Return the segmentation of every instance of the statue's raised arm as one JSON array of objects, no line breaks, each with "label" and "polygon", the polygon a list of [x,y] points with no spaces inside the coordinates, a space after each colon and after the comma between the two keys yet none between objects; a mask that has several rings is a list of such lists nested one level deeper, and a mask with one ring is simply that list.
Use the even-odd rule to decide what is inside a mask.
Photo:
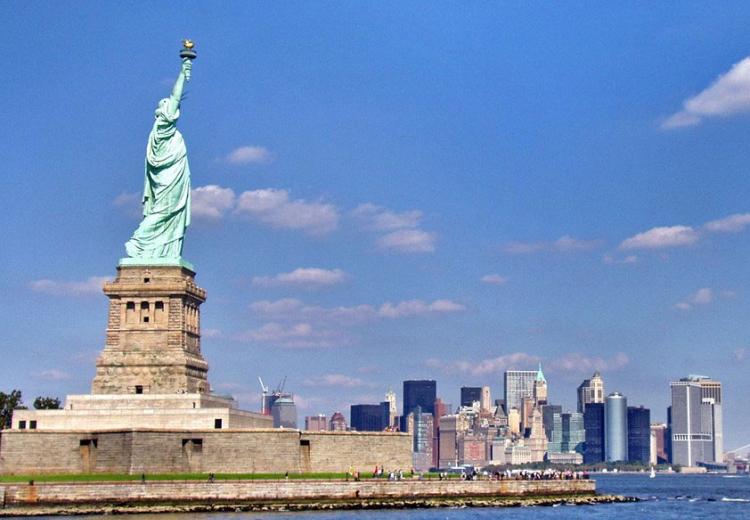
[{"label": "statue's raised arm", "polygon": [[169,99],[169,109],[171,113],[175,113],[179,108],[181,100],[183,96],[185,83],[190,81],[190,77],[192,66],[192,60],[189,58],[183,58],[180,72],[172,89],[172,92]]},{"label": "statue's raised arm", "polygon": [[192,60],[196,57],[192,42],[186,40],[181,54],[182,60],[180,72],[169,97],[161,100],[155,112],[155,121],[148,139],[146,150],[145,179],[143,197],[143,219],[138,228],[125,246],[129,258],[121,260],[125,264],[169,265],[182,263],[183,238],[190,221],[190,172],[184,139],[175,126],[180,116],[180,103],[183,96],[185,83],[190,79]]}]

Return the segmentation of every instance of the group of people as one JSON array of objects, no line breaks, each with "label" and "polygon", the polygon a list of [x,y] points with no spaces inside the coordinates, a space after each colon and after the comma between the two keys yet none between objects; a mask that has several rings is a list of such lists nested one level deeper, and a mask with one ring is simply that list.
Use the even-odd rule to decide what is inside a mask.
[{"label": "group of people", "polygon": [[[496,471],[489,473],[485,471],[481,473],[472,468],[467,468],[457,476],[461,480],[572,480],[589,479],[589,473],[582,471],[560,470],[550,468],[542,470],[536,470],[532,469]],[[407,473],[400,469],[387,471],[381,466],[376,465],[372,473],[372,478],[386,478],[390,481],[399,481],[408,478],[423,478],[422,474],[413,469]],[[347,476],[347,480],[352,479],[356,481],[360,480],[360,472],[350,467]],[[442,471],[438,473],[438,480],[447,480],[451,478],[449,472]]]},{"label": "group of people", "polygon": [[491,475],[496,479],[501,480],[507,479],[516,480],[570,480],[589,479],[588,473],[583,471],[559,470],[549,468],[544,470],[518,470],[514,471],[508,470],[504,472],[496,472]]},{"label": "group of people", "polygon": [[[405,474],[402,469],[386,471],[384,467],[376,465],[373,471],[373,478],[383,478],[387,477],[391,481],[404,480]],[[411,477],[416,473],[412,468],[411,473]]]}]

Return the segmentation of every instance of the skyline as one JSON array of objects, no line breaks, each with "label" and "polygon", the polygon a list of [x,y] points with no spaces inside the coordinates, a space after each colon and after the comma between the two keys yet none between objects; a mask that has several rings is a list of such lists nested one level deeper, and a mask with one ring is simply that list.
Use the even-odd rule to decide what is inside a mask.
[{"label": "skyline", "polygon": [[[195,39],[198,53],[180,123],[193,169],[193,224],[186,234],[185,258],[196,266],[198,283],[209,292],[203,309],[203,347],[215,391],[235,394],[244,407],[259,408],[258,374],[273,383],[288,375],[302,416],[380,400],[405,379],[437,379],[439,396],[455,405],[461,386],[491,386],[493,397],[501,395],[503,370],[532,370],[542,361],[554,403],[575,411],[576,385],[599,369],[607,388],[651,409],[653,421],[664,421],[670,381],[698,372],[722,381],[725,391],[725,445],[728,450],[748,442],[750,405],[739,398],[748,393],[750,286],[746,263],[750,250],[747,168],[750,127],[750,50],[744,36],[750,8],[739,2],[712,9],[703,5],[564,7],[543,14],[530,7],[442,7],[403,3],[393,7],[291,4],[269,7],[231,3],[214,7],[184,1],[184,13],[143,3],[134,7],[88,3],[74,10],[50,2],[44,8],[9,2],[0,6],[0,35],[9,79],[0,106],[7,136],[0,144],[4,165],[0,203],[4,208],[0,313],[0,347],[5,355],[2,390],[22,389],[26,397],[88,392],[95,356],[103,347],[107,304],[99,285],[112,276],[138,219],[144,148],[156,101],[168,93],[182,37]],[[101,171],[102,164],[117,164],[115,171]]]}]

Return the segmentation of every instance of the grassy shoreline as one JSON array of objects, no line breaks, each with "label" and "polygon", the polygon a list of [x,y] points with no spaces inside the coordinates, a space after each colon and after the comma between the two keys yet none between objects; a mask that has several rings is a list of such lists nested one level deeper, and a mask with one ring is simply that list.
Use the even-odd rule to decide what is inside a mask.
[{"label": "grassy shoreline", "polygon": [[[110,482],[134,482],[141,481],[143,477],[141,474],[40,474],[38,475],[0,475],[0,484],[19,484],[31,482],[37,483]],[[330,472],[328,473],[258,473],[237,474],[233,473],[217,473],[212,476],[216,480],[287,480],[338,480],[342,481],[354,479],[346,473],[338,473]],[[172,473],[168,474],[145,474],[146,481],[208,481],[211,474],[207,473]],[[375,477],[372,472],[360,472],[360,479],[372,479],[387,480],[387,476]],[[439,473],[425,473],[421,475],[423,479],[439,479]],[[404,479],[413,479],[412,473],[404,473]],[[457,479],[459,475],[451,474],[448,478]]]}]

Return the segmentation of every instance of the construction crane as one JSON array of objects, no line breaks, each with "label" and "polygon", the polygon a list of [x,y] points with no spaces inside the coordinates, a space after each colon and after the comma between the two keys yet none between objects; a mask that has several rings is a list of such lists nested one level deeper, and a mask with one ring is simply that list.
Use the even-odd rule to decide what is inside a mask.
[{"label": "construction crane", "polygon": [[738,448],[725,452],[726,453],[738,453],[744,450],[748,450],[749,453],[750,451],[750,444],[746,444],[746,445],[741,446]]},{"label": "construction crane", "polygon": [[261,401],[261,413],[265,415],[270,415],[269,396],[269,387],[264,384],[260,376],[257,376],[262,390]]}]

